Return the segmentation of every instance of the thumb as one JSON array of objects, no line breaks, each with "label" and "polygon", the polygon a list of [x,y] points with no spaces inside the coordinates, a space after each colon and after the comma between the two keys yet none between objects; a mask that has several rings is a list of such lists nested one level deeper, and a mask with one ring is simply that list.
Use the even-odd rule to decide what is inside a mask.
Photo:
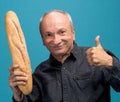
[{"label": "thumb", "polygon": [[98,47],[102,48],[102,46],[100,42],[100,36],[99,35],[97,36],[96,37],[95,39],[96,47]]}]

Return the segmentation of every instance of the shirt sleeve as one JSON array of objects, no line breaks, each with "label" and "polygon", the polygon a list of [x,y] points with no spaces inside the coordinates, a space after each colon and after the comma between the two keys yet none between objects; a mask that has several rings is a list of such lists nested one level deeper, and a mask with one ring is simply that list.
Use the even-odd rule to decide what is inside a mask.
[{"label": "shirt sleeve", "polygon": [[[22,102],[28,102],[26,97],[24,95],[23,98]],[[19,102],[15,100],[13,96],[12,98],[12,102]]]},{"label": "shirt sleeve", "polygon": [[[112,56],[113,59],[113,65],[112,68],[109,69],[109,68],[107,68],[107,72],[108,74],[105,73],[106,75],[105,75],[107,77],[109,76],[109,79],[108,82],[110,84],[115,91],[120,92],[120,60],[112,52],[109,51],[107,53]],[[108,75],[109,74],[109,75]]]}]

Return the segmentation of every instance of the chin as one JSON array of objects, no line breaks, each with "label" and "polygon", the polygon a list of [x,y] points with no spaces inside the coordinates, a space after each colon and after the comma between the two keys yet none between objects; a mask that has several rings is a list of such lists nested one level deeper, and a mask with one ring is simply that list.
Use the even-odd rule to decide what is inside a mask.
[{"label": "chin", "polygon": [[53,51],[55,52],[50,52],[54,55],[61,55],[65,53],[61,51]]},{"label": "chin", "polygon": [[57,53],[53,53],[53,55],[58,56],[60,57],[68,54],[68,52],[59,52]]},{"label": "chin", "polygon": [[54,53],[55,56],[60,56],[64,55],[64,53]]}]

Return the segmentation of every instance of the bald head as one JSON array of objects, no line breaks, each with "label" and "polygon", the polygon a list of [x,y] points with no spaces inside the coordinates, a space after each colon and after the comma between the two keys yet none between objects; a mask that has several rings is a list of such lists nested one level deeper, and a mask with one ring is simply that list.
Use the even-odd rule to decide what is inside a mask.
[{"label": "bald head", "polygon": [[54,10],[50,11],[46,13],[42,16],[40,20],[39,28],[41,35],[43,32],[42,33],[44,26],[44,25],[49,23],[49,25],[51,20],[51,22],[56,20],[58,23],[60,20],[64,21],[65,19],[65,23],[67,20],[71,28],[71,30],[75,31],[74,30],[73,24],[70,14],[67,13],[67,12],[60,10]]}]

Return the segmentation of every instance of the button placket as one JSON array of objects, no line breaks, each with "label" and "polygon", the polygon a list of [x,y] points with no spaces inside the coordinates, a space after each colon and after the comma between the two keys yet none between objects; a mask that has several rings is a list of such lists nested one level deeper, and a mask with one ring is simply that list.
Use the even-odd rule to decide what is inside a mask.
[{"label": "button placket", "polygon": [[68,85],[67,81],[66,72],[66,67],[64,65],[62,68],[62,72],[61,70],[62,74],[62,81],[63,93],[63,102],[68,102],[68,87],[67,83]]}]

